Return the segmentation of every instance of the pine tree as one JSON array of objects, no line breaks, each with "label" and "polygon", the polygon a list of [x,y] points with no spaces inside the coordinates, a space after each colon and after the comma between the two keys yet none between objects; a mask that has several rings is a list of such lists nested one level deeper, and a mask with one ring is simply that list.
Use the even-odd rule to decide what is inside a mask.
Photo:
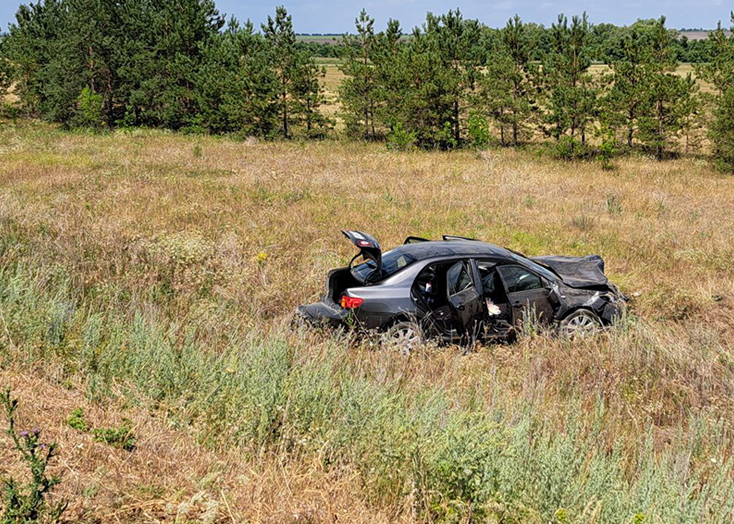
[{"label": "pine tree", "polygon": [[28,5],[22,4],[17,11],[15,23],[10,24],[4,45],[7,56],[15,66],[15,92],[19,96],[21,107],[32,116],[43,116],[46,111],[46,91],[50,83],[49,72],[49,64],[55,53],[60,35],[63,34],[61,5],[59,1],[53,0]]},{"label": "pine tree", "polygon": [[375,67],[375,59],[373,55],[375,51],[376,39],[374,28],[374,19],[369,16],[364,8],[355,22],[357,35],[347,35],[343,38],[340,70],[346,75],[339,88],[339,98],[345,110],[344,117],[348,134],[355,136],[361,136],[366,140],[374,140],[377,136],[375,117],[378,101],[377,71]]},{"label": "pine tree", "polygon": [[508,142],[507,133],[512,144],[517,147],[523,137],[529,134],[530,118],[533,106],[532,72],[530,66],[530,58],[533,48],[533,42],[518,15],[510,19],[494,41],[490,43],[485,74],[481,78],[480,104],[483,105],[498,125],[500,132],[500,141],[503,146]]},{"label": "pine tree", "polygon": [[[709,135],[713,144],[713,154],[717,164],[723,171],[734,172],[734,31],[728,36],[719,24],[717,30],[711,33],[708,39],[710,43],[709,62],[698,67],[697,72],[703,79],[715,87],[715,92],[710,96],[713,106],[713,118],[709,127]],[[731,12],[731,21],[734,27],[734,12]]]},{"label": "pine tree", "polygon": [[646,62],[647,74],[649,76],[648,91],[650,106],[646,115],[639,119],[639,131],[640,139],[647,148],[653,150],[657,159],[662,160],[665,156],[671,139],[681,131],[684,120],[695,108],[695,103],[690,103],[695,94],[696,84],[689,75],[685,79],[675,74],[678,65],[677,58],[673,44],[675,35],[665,27],[665,17],[661,17],[652,28],[650,44],[647,51],[649,55]]},{"label": "pine tree", "polygon": [[248,21],[243,27],[233,18],[220,37],[213,39],[204,50],[203,63],[196,81],[196,96],[202,122],[206,129],[215,133],[241,132],[247,135],[268,136],[273,134],[278,125],[275,103],[277,94],[277,81],[269,66],[267,49],[262,35],[256,34],[253,24]]},{"label": "pine tree", "polygon": [[271,59],[278,82],[278,111],[280,116],[282,137],[291,138],[291,127],[294,121],[295,115],[293,96],[294,86],[298,72],[296,38],[292,23],[292,18],[283,6],[278,6],[276,10],[275,18],[268,16],[267,24],[261,25],[272,55]]},{"label": "pine tree", "polygon": [[144,33],[147,46],[141,50],[139,58],[144,70],[152,70],[136,88],[136,102],[143,104],[142,122],[174,129],[199,124],[195,93],[197,75],[203,61],[203,51],[219,33],[225,22],[217,10],[213,0],[151,0],[151,5],[145,14],[151,23]]},{"label": "pine tree", "polygon": [[403,114],[406,110],[405,98],[409,91],[410,80],[408,71],[409,59],[409,44],[402,42],[403,33],[398,21],[390,19],[385,30],[376,35],[374,42],[371,48],[370,59],[373,64],[375,76],[374,87],[374,97],[376,101],[373,117],[376,127],[382,127],[392,133],[399,122],[403,126],[407,116]]},{"label": "pine tree", "polygon": [[478,23],[474,20],[465,20],[458,9],[439,16],[435,16],[429,13],[424,27],[424,31],[428,39],[432,40],[444,70],[441,75],[445,85],[443,87],[451,99],[452,109],[449,122],[452,135],[452,143],[458,146],[462,144],[462,121],[465,111],[465,105],[469,92],[474,89],[478,63],[478,57],[473,51],[474,44],[479,40],[480,30]]},{"label": "pine tree", "polygon": [[611,70],[611,74],[608,79],[611,87],[604,101],[605,109],[606,123],[610,129],[624,128],[626,146],[631,148],[636,134],[639,120],[647,111],[650,103],[648,87],[649,81],[647,62],[649,55],[646,50],[650,44],[647,31],[638,23],[633,25],[630,31],[614,42],[614,47],[618,53],[617,58],[608,63]]},{"label": "pine tree", "polygon": [[8,55],[8,50],[7,39],[1,36],[0,37],[0,101],[4,100],[5,96],[7,95],[13,79],[14,70],[12,62]]},{"label": "pine tree", "polygon": [[294,84],[295,113],[301,116],[301,121],[305,125],[307,136],[311,138],[323,137],[328,129],[330,122],[319,110],[325,101],[325,97],[323,92],[322,81],[326,74],[325,68],[317,66],[312,58],[304,52],[298,52],[297,73]]},{"label": "pine tree", "polygon": [[583,143],[585,139],[587,126],[594,120],[597,92],[592,76],[587,72],[591,64],[589,43],[590,29],[586,12],[581,17],[573,16],[570,27],[567,18],[563,15],[559,15],[558,22],[552,25],[550,32],[552,43],[552,52],[547,53],[543,61],[543,74],[546,92],[548,98],[547,107],[546,123],[550,125],[549,133],[556,138],[569,132],[572,138],[579,134]]}]

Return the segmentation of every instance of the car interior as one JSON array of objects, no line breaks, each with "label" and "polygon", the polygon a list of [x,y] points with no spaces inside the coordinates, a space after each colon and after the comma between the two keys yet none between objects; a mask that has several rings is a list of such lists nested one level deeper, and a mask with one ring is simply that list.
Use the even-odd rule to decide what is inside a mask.
[{"label": "car interior", "polygon": [[[413,299],[426,314],[425,316],[436,329],[444,334],[453,334],[461,331],[463,326],[458,326],[450,307],[449,296],[463,291],[474,284],[469,266],[450,261],[427,266],[417,276],[412,289]],[[485,313],[484,317],[489,327],[496,332],[509,329],[511,320],[511,311],[506,291],[496,266],[493,262],[478,261],[477,265],[482,284]]]}]

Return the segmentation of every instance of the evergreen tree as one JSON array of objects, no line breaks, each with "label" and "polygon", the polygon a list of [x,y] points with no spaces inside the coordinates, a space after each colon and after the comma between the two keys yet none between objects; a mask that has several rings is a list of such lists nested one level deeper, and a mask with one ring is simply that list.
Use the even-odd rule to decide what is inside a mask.
[{"label": "evergreen tree", "polygon": [[323,101],[323,92],[320,82],[325,73],[323,69],[317,68],[311,57],[296,46],[296,37],[292,23],[292,18],[283,6],[276,7],[275,19],[269,16],[267,23],[262,25],[263,32],[271,54],[270,62],[278,82],[278,98],[277,105],[280,122],[280,132],[284,138],[292,137],[292,128],[294,124],[305,123],[308,133],[312,133],[316,127],[322,129],[326,122],[319,112],[319,108]]},{"label": "evergreen tree", "polygon": [[644,145],[654,151],[656,158],[662,161],[667,150],[670,140],[681,131],[684,120],[696,106],[691,102],[696,86],[689,74],[687,79],[674,74],[678,65],[677,58],[673,44],[674,34],[665,27],[665,17],[661,17],[652,28],[650,44],[648,48],[649,57],[646,64],[648,79],[648,93],[650,104],[648,113],[639,119],[639,136]]},{"label": "evergreen tree", "polygon": [[567,18],[563,15],[559,15],[558,22],[553,25],[550,31],[552,42],[552,52],[547,53],[543,61],[543,72],[547,101],[546,123],[550,125],[549,133],[556,138],[569,132],[571,137],[581,134],[581,142],[585,142],[587,126],[593,121],[596,108],[597,91],[592,77],[588,71],[591,64],[589,43],[590,31],[587,15],[583,13],[582,17],[574,16],[569,27]]},{"label": "evergreen tree", "polygon": [[325,100],[322,85],[322,81],[326,73],[325,68],[317,66],[312,58],[300,50],[297,55],[298,61],[297,75],[294,84],[295,112],[301,116],[301,121],[305,125],[307,136],[312,138],[323,137],[329,126],[329,120],[321,113],[320,109]]},{"label": "evergreen tree", "polygon": [[494,40],[491,45],[485,73],[480,79],[481,89],[480,100],[499,127],[501,145],[506,145],[509,139],[514,146],[519,145],[521,138],[529,134],[530,124],[529,120],[533,109],[533,96],[532,73],[530,65],[530,57],[533,50],[533,42],[518,15],[508,21],[505,27],[500,31],[499,38]]},{"label": "evergreen tree", "polygon": [[639,119],[647,112],[650,103],[648,87],[649,81],[647,64],[649,57],[648,48],[651,43],[647,33],[640,24],[635,24],[630,32],[626,33],[614,41],[613,47],[618,50],[616,58],[608,63],[612,73],[608,79],[611,88],[604,101],[606,125],[611,129],[624,128],[626,145],[631,148],[636,134]]},{"label": "evergreen tree", "polygon": [[45,92],[50,82],[48,71],[50,62],[55,53],[60,35],[63,34],[61,4],[56,0],[48,0],[30,5],[22,4],[17,11],[15,23],[11,24],[4,45],[7,58],[16,66],[16,92],[20,99],[21,106],[29,115],[40,116],[46,111]]},{"label": "evergreen tree", "polygon": [[427,38],[432,41],[433,47],[430,52],[437,53],[443,70],[440,75],[444,83],[443,88],[451,99],[452,110],[449,121],[452,137],[451,141],[456,147],[462,144],[462,122],[469,91],[474,89],[479,58],[474,47],[480,36],[480,29],[478,23],[474,20],[465,20],[458,9],[439,16],[428,14],[424,28],[424,32]]},{"label": "evergreen tree", "polygon": [[377,102],[374,108],[373,120],[380,126],[384,128],[392,133],[399,122],[402,126],[405,119],[405,98],[410,88],[410,80],[408,71],[409,59],[409,44],[402,43],[403,33],[398,21],[390,19],[385,30],[376,35],[370,54],[370,58],[373,64],[375,74],[374,97]]},{"label": "evergreen tree", "polygon": [[7,39],[1,36],[0,37],[0,102],[7,95],[13,79],[14,70],[12,61],[8,58],[8,50]]},{"label": "evergreen tree", "polygon": [[292,24],[292,18],[283,6],[278,6],[276,10],[275,19],[269,16],[267,23],[262,25],[265,38],[272,54],[271,58],[278,83],[278,108],[281,124],[281,134],[286,138],[291,138],[291,127],[295,120],[294,97],[295,82],[298,74],[296,43],[296,37]]},{"label": "evergreen tree", "polygon": [[213,39],[203,51],[203,63],[196,81],[196,97],[202,123],[207,130],[216,133],[241,132],[247,135],[271,136],[278,126],[275,102],[278,88],[277,80],[269,67],[268,54],[264,40],[261,35],[256,34],[252,23],[248,21],[243,27],[234,18],[219,38]]},{"label": "evergreen tree", "polygon": [[[716,91],[710,97],[713,103],[713,118],[709,127],[709,135],[713,144],[713,154],[718,166],[725,171],[734,172],[734,31],[728,36],[719,23],[718,29],[709,35],[710,49],[709,63],[698,65],[697,73],[706,81],[713,85]],[[734,11],[730,17],[734,28]]]},{"label": "evergreen tree", "polygon": [[144,70],[154,69],[150,75],[146,75],[136,88],[135,100],[145,108],[141,113],[142,123],[176,129],[190,125],[197,125],[198,110],[195,94],[196,79],[203,60],[203,52],[218,35],[225,22],[218,12],[213,0],[150,0],[151,4],[145,15],[151,22],[149,27],[144,33],[147,46],[142,49],[138,60]]},{"label": "evergreen tree", "polygon": [[376,59],[373,55],[375,51],[376,39],[374,28],[374,19],[369,16],[364,8],[355,22],[357,35],[344,35],[342,43],[342,63],[339,69],[346,75],[339,88],[339,96],[345,111],[344,117],[347,131],[352,136],[361,136],[366,140],[376,139],[377,135],[375,117],[378,101],[377,71],[374,63]]}]

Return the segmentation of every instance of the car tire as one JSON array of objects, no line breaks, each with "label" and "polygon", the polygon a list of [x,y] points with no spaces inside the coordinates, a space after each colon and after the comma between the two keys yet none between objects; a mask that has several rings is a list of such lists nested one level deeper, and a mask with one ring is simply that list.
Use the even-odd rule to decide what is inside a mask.
[{"label": "car tire", "polygon": [[389,327],[382,336],[383,344],[389,348],[398,350],[404,354],[408,354],[417,346],[421,344],[425,341],[425,336],[423,330],[420,325],[416,322],[408,320],[401,320]]},{"label": "car tire", "polygon": [[598,333],[601,330],[602,324],[598,316],[592,311],[585,309],[578,309],[567,316],[560,322],[558,330],[561,335],[570,339],[581,338]]}]

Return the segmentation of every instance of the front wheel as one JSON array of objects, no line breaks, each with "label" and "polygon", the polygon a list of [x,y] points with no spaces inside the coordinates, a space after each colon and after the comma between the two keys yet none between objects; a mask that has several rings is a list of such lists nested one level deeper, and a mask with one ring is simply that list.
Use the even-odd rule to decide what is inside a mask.
[{"label": "front wheel", "polygon": [[602,325],[598,316],[591,311],[584,309],[580,309],[571,313],[560,322],[559,327],[559,333],[569,339],[585,337],[599,332]]},{"label": "front wheel", "polygon": [[425,339],[423,331],[420,325],[416,322],[404,320],[396,323],[389,328],[383,335],[383,343],[389,347],[400,350],[403,354],[409,354],[414,348],[422,343]]}]

